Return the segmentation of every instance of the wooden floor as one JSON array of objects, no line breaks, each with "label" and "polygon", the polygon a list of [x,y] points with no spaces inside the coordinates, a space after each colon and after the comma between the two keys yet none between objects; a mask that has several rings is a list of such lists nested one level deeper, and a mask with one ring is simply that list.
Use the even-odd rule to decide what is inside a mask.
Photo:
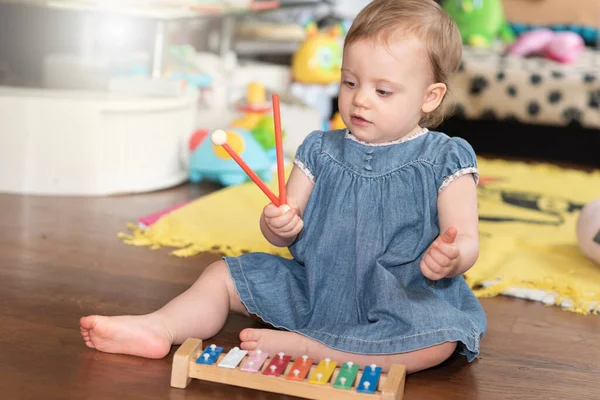
[{"label": "wooden floor", "polygon": [[[116,235],[130,222],[142,215],[197,197],[213,188],[187,186],[152,194],[93,199],[26,197],[0,194],[0,399],[230,399],[281,399],[278,395],[194,381],[188,389],[171,389],[169,384],[172,353],[162,360],[149,360],[127,356],[105,354],[86,348],[80,338],[78,321],[81,316],[93,313],[110,315],[147,313],[154,310],[187,288],[210,262],[218,258],[215,254],[184,259],[170,256],[166,250],[153,251],[122,244]],[[406,383],[405,399],[443,399],[600,399],[600,317],[579,315],[527,301],[499,297],[482,300],[489,322],[479,359],[467,366],[462,358],[454,358],[437,368],[409,376]],[[213,341],[228,348],[238,345],[237,335],[241,328],[258,324],[249,319],[232,315],[224,329]]]}]

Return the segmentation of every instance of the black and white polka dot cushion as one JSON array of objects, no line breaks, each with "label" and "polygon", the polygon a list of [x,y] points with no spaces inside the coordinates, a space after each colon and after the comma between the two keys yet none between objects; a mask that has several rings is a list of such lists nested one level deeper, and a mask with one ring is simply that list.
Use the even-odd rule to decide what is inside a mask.
[{"label": "black and white polka dot cushion", "polygon": [[600,128],[600,52],[587,47],[574,64],[563,64],[540,57],[520,57],[504,53],[501,46],[486,49],[465,47],[462,64],[459,70],[450,80],[449,106],[455,106],[455,113],[468,119],[491,119],[514,120],[527,123],[546,124],[564,126],[574,124],[589,128]]}]

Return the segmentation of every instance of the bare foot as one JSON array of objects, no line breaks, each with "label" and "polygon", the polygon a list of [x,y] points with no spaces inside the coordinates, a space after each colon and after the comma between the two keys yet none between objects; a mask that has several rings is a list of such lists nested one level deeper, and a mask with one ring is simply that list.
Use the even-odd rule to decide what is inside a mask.
[{"label": "bare foot", "polygon": [[172,341],[172,336],[160,318],[152,314],[138,316],[121,316],[109,317],[94,315],[81,318],[80,323],[81,334],[86,346],[108,353],[126,354],[143,357],[157,359],[162,358],[169,353]]},{"label": "bare foot", "polygon": [[292,332],[269,329],[256,329],[248,328],[240,331],[240,340],[242,341],[240,348],[244,350],[254,350],[259,349],[272,355],[282,352],[293,357],[292,359],[300,358],[304,355],[308,354],[308,347],[309,339],[299,334]]}]

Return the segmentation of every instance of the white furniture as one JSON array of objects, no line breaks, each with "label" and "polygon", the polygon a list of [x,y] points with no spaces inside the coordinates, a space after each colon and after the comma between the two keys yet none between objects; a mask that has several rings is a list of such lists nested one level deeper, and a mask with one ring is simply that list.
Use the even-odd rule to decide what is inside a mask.
[{"label": "white furniture", "polygon": [[186,20],[217,18],[221,18],[221,25],[219,37],[219,54],[224,58],[230,53],[235,29],[235,18],[263,11],[269,11],[284,8],[295,8],[315,5],[316,0],[286,0],[282,1],[258,0],[162,0],[158,1],[138,0],[0,0],[0,3],[42,7],[53,9],[90,14],[116,15],[147,19],[155,21],[155,28],[154,43],[152,55],[152,76],[157,78],[162,76],[163,72],[168,23]]},{"label": "white furniture", "polygon": [[[254,77],[268,78],[268,83],[276,87],[284,86],[286,72],[265,75],[265,68],[246,68],[235,71],[234,77],[225,76],[222,87],[215,87],[212,105],[198,108],[198,95],[193,91],[180,92],[163,79],[163,54],[167,23],[185,18],[218,17],[223,18],[219,56],[226,62],[229,58],[234,17],[254,12],[249,8],[226,8],[216,11],[203,11],[189,8],[190,0],[171,1],[178,7],[169,5],[153,7],[143,0],[110,1],[42,0],[28,1],[0,0],[6,2],[76,11],[135,16],[155,20],[157,29],[152,57],[152,78],[145,83],[111,77],[101,63],[85,63],[90,59],[56,55],[47,56],[42,69],[45,88],[20,88],[0,87],[0,192],[46,195],[106,195],[157,190],[175,185],[187,180],[188,139],[197,127],[210,128],[222,127],[232,119],[226,106],[233,84],[242,85]],[[292,149],[304,134],[304,129],[317,129],[316,122],[300,131],[301,124],[311,120],[312,111],[294,107],[286,112],[287,121],[293,121],[288,132]],[[292,1],[285,6],[296,6]],[[107,79],[109,88],[105,90]]]},{"label": "white furniture", "polygon": [[170,187],[186,180],[187,174],[183,159],[187,139],[195,127],[196,96],[190,93],[167,97],[148,97],[102,92],[63,91],[0,87],[0,192],[51,195],[107,195],[120,193],[143,192]]}]

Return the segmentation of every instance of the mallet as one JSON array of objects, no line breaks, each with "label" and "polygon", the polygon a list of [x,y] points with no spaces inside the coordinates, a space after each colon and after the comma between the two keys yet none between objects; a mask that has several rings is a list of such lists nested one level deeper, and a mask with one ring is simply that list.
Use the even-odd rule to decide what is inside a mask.
[{"label": "mallet", "polygon": [[275,206],[280,207],[280,200],[275,195],[264,183],[257,174],[253,172],[243,160],[227,142],[227,135],[225,131],[221,130],[217,130],[212,133],[211,138],[213,144],[223,147],[226,151],[238,164],[254,182],[267,196]]}]

